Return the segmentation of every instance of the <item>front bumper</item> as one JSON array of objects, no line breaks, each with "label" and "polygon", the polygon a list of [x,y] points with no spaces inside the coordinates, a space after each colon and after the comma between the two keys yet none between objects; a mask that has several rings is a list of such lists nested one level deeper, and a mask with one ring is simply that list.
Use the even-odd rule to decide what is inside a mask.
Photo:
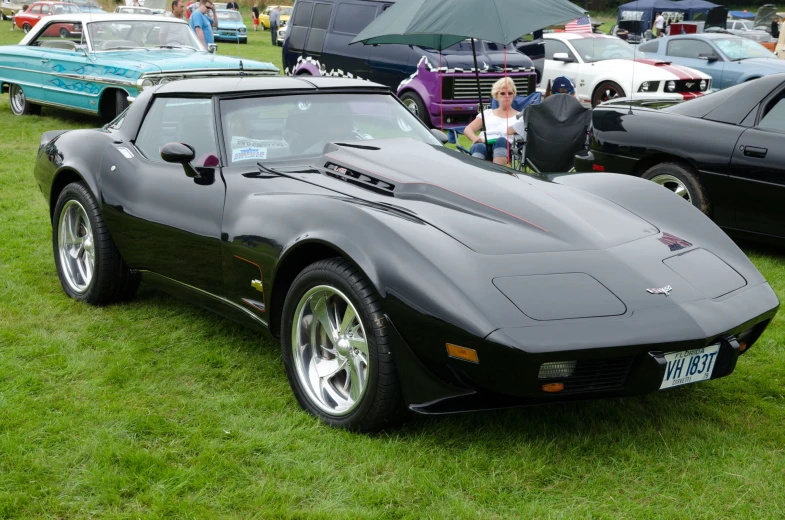
[{"label": "front bumper", "polygon": [[[534,326],[498,329],[481,341],[460,345],[477,350],[479,363],[471,363],[443,356],[443,365],[426,367],[398,333],[393,334],[393,351],[407,401],[412,410],[422,413],[445,413],[595,398],[637,395],[657,391],[663,380],[666,353],[697,349],[720,343],[720,349],[711,379],[717,379],[732,374],[741,351],[737,337],[744,335],[746,349],[761,335],[778,310],[779,301],[767,282],[729,297],[652,308],[617,317],[561,320]],[[575,371],[568,377],[544,379],[540,377],[540,367],[545,363],[568,362],[576,361]],[[547,394],[542,385],[553,382],[564,383],[564,391]]]}]

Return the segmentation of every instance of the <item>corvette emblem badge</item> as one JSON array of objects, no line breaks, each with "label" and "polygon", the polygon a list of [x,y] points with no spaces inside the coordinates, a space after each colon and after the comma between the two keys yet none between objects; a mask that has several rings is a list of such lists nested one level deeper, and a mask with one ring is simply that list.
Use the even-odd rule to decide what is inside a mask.
[{"label": "corvette emblem badge", "polygon": [[669,296],[672,291],[672,287],[669,285],[666,286],[661,288],[650,288],[646,289],[647,292],[651,294],[664,294],[666,297]]}]

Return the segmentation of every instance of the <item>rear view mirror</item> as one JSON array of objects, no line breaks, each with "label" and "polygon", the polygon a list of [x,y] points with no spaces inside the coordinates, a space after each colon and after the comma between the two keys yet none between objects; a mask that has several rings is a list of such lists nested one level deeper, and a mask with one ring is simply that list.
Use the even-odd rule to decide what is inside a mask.
[{"label": "rear view mirror", "polygon": [[195,150],[189,145],[182,143],[172,142],[174,143],[168,143],[162,146],[160,154],[162,159],[166,162],[172,163],[185,164],[189,163],[195,159]]},{"label": "rear view mirror", "polygon": [[715,62],[719,60],[719,56],[715,54],[711,53],[703,53],[699,54],[699,59],[704,60],[708,62]]},{"label": "rear view mirror", "polygon": [[561,52],[563,53],[555,53],[553,56],[553,61],[558,61],[566,63],[572,63],[574,60],[566,53]]},{"label": "rear view mirror", "polygon": [[442,131],[438,129],[431,129],[431,131],[432,135],[438,139],[442,144],[446,144],[449,140],[447,135]]}]

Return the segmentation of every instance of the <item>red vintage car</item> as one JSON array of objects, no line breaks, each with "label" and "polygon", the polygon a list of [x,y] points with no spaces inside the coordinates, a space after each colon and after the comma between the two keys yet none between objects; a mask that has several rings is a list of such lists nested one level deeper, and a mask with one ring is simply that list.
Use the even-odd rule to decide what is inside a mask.
[{"label": "red vintage car", "polygon": [[[26,33],[30,31],[42,18],[56,14],[76,14],[80,12],[79,8],[73,4],[63,2],[45,1],[40,1],[31,4],[25,12],[21,13],[17,13],[14,18],[14,22]],[[45,36],[59,36],[63,38],[67,38],[73,36],[80,36],[82,31],[81,24],[74,24],[65,23],[61,24],[55,24],[46,30]]]}]

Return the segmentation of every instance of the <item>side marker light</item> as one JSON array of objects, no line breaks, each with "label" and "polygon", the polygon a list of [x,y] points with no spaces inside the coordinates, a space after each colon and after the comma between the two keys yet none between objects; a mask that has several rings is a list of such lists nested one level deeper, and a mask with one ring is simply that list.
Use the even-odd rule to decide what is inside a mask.
[{"label": "side marker light", "polygon": [[564,390],[564,384],[562,383],[547,383],[549,384],[545,384],[541,387],[544,392],[549,393],[555,393]]},{"label": "side marker light", "polygon": [[446,346],[449,357],[466,361],[473,363],[479,363],[477,351],[473,349],[467,348],[452,344],[448,343],[447,342]]},{"label": "side marker light", "polygon": [[593,164],[592,167],[593,171],[604,172],[605,170],[605,169],[604,165]]}]

